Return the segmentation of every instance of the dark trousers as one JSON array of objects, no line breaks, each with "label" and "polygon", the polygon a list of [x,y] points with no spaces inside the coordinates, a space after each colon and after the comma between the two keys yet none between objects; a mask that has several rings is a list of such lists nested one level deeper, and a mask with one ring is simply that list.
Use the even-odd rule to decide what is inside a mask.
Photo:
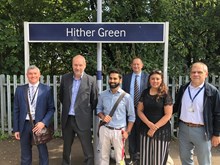
[{"label": "dark trousers", "polygon": [[63,138],[64,142],[63,147],[63,158],[62,165],[71,165],[71,148],[74,141],[75,135],[77,134],[81,143],[82,149],[83,149],[84,157],[85,158],[84,161],[85,165],[94,165],[94,155],[92,141],[92,134],[91,130],[87,130],[83,131],[78,128],[76,121],[74,116],[69,116],[67,121],[66,126],[63,130]]},{"label": "dark trousers", "polygon": [[[20,138],[21,154],[21,165],[31,165],[32,163],[32,131],[32,127],[29,121],[25,121],[24,128],[23,132],[22,133]],[[37,145],[37,146],[39,154],[39,165],[48,165],[49,163],[48,152],[46,144],[41,144]]]},{"label": "dark trousers", "polygon": [[136,114],[136,120],[134,124],[128,139],[129,141],[129,153],[132,160],[135,159],[136,159],[137,155],[138,152],[139,154],[140,150],[140,122],[141,122],[139,117]]}]

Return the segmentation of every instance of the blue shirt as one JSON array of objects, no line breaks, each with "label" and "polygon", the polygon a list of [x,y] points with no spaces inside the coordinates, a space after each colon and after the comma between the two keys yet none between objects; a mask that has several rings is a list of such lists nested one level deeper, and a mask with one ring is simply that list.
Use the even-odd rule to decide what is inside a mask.
[{"label": "blue shirt", "polygon": [[[127,93],[120,102],[117,107],[112,117],[112,120],[108,123],[105,125],[110,126],[116,128],[120,128],[128,126],[126,120],[128,115],[128,121],[131,122],[135,122],[135,117],[134,106],[133,101],[130,95],[130,94]],[[112,108],[119,97],[124,91],[120,88],[119,88],[117,92],[114,95],[109,89],[104,91],[99,95],[97,107],[97,114],[101,112],[105,115],[109,115],[109,112],[110,114]]]},{"label": "blue shirt", "polygon": [[76,99],[80,85],[82,77],[78,80],[77,81],[74,77],[73,80],[72,90],[71,94],[72,92],[71,99],[71,103],[69,113],[69,115],[71,115],[75,116],[75,112],[74,107]]}]

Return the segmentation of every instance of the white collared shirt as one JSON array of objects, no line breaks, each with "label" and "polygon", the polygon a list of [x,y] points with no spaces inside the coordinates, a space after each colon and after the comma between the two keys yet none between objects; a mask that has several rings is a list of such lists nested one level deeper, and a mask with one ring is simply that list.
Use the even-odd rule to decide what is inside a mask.
[{"label": "white collared shirt", "polygon": [[[204,89],[203,87],[204,85],[204,83],[197,87],[196,88],[191,85],[191,82],[188,87],[186,89],[183,95],[182,100],[181,111],[180,120],[183,120],[181,121],[197,124],[204,124],[203,113],[203,109],[204,95],[205,87]],[[190,90],[191,95],[192,99],[194,98],[193,102],[190,98],[189,91],[187,90]],[[202,89],[199,93],[198,92],[202,87]],[[195,96],[197,93],[199,94],[195,97]]]},{"label": "white collared shirt", "polygon": [[[30,112],[32,116],[32,119],[35,120],[36,103],[37,103],[38,90],[39,82],[35,84],[33,84],[29,83],[28,96],[29,105],[30,109]],[[34,87],[34,91],[36,92],[34,99],[35,100],[30,100],[32,99],[30,95],[30,90],[33,86]],[[30,120],[29,115],[27,112],[26,119],[26,120]],[[32,105],[31,103],[32,101]]]}]

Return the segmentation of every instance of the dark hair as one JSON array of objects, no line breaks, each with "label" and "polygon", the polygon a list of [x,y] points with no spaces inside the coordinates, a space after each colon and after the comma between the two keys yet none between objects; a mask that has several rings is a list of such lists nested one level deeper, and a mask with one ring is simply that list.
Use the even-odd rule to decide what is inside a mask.
[{"label": "dark hair", "polygon": [[122,74],[121,74],[119,69],[111,69],[109,72],[109,77],[110,75],[110,74],[114,73],[118,74],[120,79],[122,79]]},{"label": "dark hair", "polygon": [[162,80],[162,81],[158,89],[157,100],[162,97],[166,94],[168,93],[168,88],[164,82],[163,74],[161,70],[156,69],[156,70],[151,71],[148,77],[148,87],[151,87],[150,83],[150,79],[152,75],[157,74],[161,76]]}]

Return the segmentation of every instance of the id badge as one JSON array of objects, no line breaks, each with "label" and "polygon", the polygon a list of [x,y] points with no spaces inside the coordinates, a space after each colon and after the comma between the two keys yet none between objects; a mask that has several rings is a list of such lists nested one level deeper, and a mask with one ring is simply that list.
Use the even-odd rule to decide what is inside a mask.
[{"label": "id badge", "polygon": [[33,107],[30,109],[31,114],[34,114],[35,110]]},{"label": "id badge", "polygon": [[191,105],[188,110],[190,112],[194,112],[193,106]]}]

